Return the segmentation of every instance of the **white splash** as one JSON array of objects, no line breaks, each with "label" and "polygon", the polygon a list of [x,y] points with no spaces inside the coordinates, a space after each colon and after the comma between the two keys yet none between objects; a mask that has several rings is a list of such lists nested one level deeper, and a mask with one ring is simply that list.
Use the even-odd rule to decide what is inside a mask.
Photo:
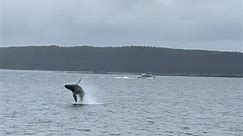
[{"label": "white splash", "polygon": [[93,93],[91,93],[96,91],[94,90],[97,90],[92,87],[84,85],[85,86],[82,86],[85,92],[84,99],[83,100],[83,104],[92,104],[90,105],[95,104],[103,104],[98,102],[97,101]]},{"label": "white splash", "polygon": [[101,104],[97,102],[93,96],[86,92],[84,96],[83,104]]}]

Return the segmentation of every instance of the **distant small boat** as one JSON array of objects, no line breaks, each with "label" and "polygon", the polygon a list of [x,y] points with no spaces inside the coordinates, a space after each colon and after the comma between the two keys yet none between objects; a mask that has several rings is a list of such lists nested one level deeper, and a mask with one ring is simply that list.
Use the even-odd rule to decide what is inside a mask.
[{"label": "distant small boat", "polygon": [[146,72],[148,73],[144,73],[137,77],[140,78],[155,78],[155,76],[150,73],[152,72]]}]

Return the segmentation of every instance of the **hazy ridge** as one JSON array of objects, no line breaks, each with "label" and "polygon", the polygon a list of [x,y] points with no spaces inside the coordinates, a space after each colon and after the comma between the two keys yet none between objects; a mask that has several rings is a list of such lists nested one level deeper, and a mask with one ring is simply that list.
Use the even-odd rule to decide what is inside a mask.
[{"label": "hazy ridge", "polygon": [[243,76],[243,53],[235,52],[222,52],[216,51],[194,50],[171,49],[167,48],[147,47],[138,46],[114,47],[97,47],[85,46],[69,47],[47,46],[29,46],[25,47],[10,47],[0,48],[0,69],[41,70],[56,70],[79,71],[90,71],[96,73],[117,72],[140,73],[150,71],[157,74],[164,75],[177,75],[212,76],[218,76],[241,77]]}]

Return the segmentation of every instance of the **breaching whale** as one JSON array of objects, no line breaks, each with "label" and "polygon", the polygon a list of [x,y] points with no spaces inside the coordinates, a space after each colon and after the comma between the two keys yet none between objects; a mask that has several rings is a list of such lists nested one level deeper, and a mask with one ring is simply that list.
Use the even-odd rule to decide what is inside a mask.
[{"label": "breaching whale", "polygon": [[77,95],[79,95],[81,103],[82,101],[83,103],[83,98],[85,94],[84,89],[83,91],[82,86],[81,88],[78,84],[81,80],[81,79],[75,84],[68,84],[64,85],[65,88],[71,91],[72,91],[73,95],[73,97],[76,103],[77,103]]}]

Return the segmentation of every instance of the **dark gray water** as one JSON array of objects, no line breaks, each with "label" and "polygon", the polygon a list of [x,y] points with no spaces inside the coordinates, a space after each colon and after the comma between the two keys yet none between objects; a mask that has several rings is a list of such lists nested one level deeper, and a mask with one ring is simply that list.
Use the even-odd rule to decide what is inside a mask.
[{"label": "dark gray water", "polygon": [[[64,135],[95,136],[120,135],[129,136],[139,135],[146,136],[150,135],[175,136],[243,136],[243,79],[235,78],[218,78],[196,77],[157,77],[154,79],[138,79],[133,75],[127,75],[124,77],[120,75],[86,74],[62,72],[26,71],[16,71],[0,70],[0,118],[0,136],[10,135],[17,136],[26,135],[49,136],[54,135],[59,136]],[[81,86],[86,90],[85,105],[73,105],[73,100],[71,92],[67,90],[62,86],[66,83],[75,83],[82,76]]]}]

